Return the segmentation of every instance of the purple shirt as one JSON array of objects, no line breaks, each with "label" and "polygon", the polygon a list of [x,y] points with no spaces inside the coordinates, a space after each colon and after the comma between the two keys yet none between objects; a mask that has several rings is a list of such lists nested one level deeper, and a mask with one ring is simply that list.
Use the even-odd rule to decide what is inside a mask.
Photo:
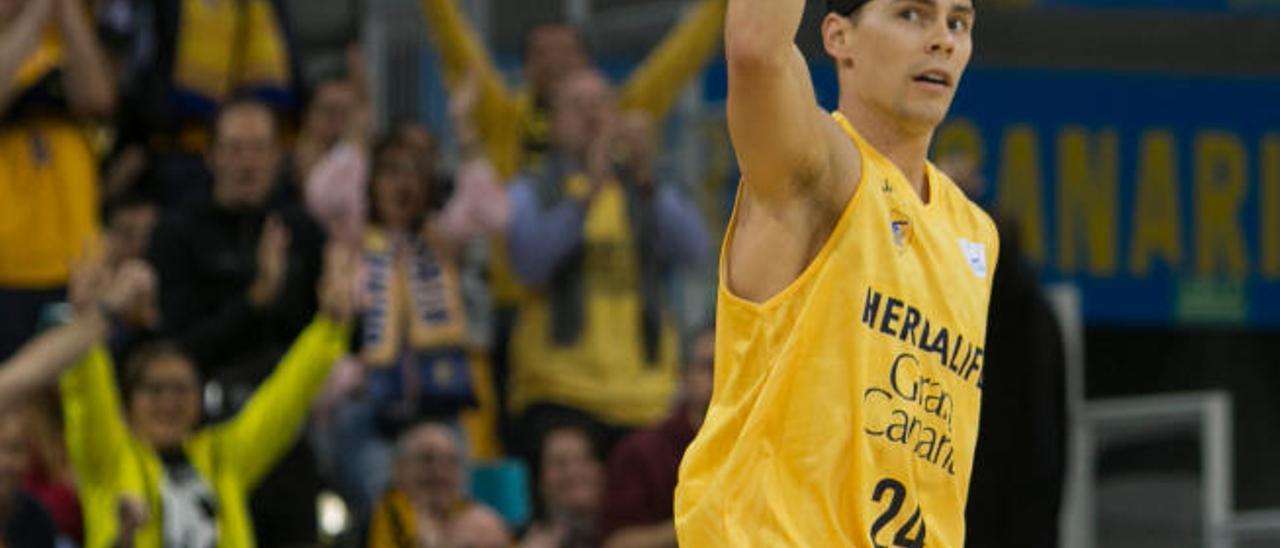
[{"label": "purple shirt", "polygon": [[687,409],[683,405],[657,426],[631,434],[614,449],[608,463],[606,487],[600,521],[601,538],[607,539],[619,530],[630,527],[656,525],[673,519],[673,497],[677,482],[679,465],[686,449],[694,438],[695,432],[688,418]]},{"label": "purple shirt", "polygon": [[[522,178],[514,182],[509,192],[511,222],[508,233],[508,244],[513,270],[525,284],[535,287],[543,286],[550,280],[557,267],[582,244],[586,208],[583,202],[568,198],[545,210],[539,206],[532,179]],[[658,258],[664,266],[699,264],[709,256],[709,237],[698,210],[669,185],[661,185],[651,202],[656,220]]]}]

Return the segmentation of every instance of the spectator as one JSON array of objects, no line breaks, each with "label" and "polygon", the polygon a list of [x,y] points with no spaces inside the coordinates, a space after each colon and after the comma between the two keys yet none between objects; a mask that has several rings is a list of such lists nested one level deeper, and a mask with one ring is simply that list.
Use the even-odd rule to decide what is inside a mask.
[{"label": "spectator", "polygon": [[55,546],[56,530],[51,518],[37,501],[20,490],[21,479],[26,472],[28,457],[26,426],[26,416],[22,411],[0,410],[0,545],[18,548],[51,548]]},{"label": "spectator", "polygon": [[[122,263],[131,265],[144,271],[132,274],[147,278],[146,283],[152,287],[157,286],[154,269],[144,263],[158,214],[155,204],[136,194],[128,194],[113,200],[105,210],[107,219],[106,232],[109,244],[109,262],[113,268]],[[130,350],[151,337],[159,326],[159,312],[155,291],[148,291],[139,296],[146,301],[132,303],[127,313],[117,316],[108,339],[108,344],[113,358],[123,360]]]},{"label": "spectator", "polygon": [[[103,268],[101,256],[94,256],[78,265],[72,277],[70,291],[73,300],[77,305],[74,317],[65,325],[54,329],[30,342],[8,361],[0,365],[0,416],[17,416],[14,409],[23,408],[33,412],[24,415],[22,425],[25,432],[22,482],[27,495],[36,499],[51,513],[59,531],[72,540],[79,540],[82,533],[79,507],[72,484],[54,414],[45,409],[56,408],[56,403],[47,402],[40,389],[52,384],[61,371],[69,367],[111,328],[109,318],[136,314],[139,304],[147,302],[145,295],[154,291],[154,280],[144,264],[138,261],[126,262],[115,270]],[[0,488],[0,501],[8,501],[11,490]],[[0,534],[4,531],[4,519],[0,517]],[[11,541],[9,546],[26,546]]]},{"label": "spectator", "polygon": [[466,314],[458,268],[459,252],[468,241],[504,224],[503,212],[489,213],[496,204],[477,201],[485,196],[465,189],[494,187],[500,208],[505,198],[492,180],[477,179],[473,173],[464,173],[459,182],[459,190],[440,215],[429,215],[427,205],[433,191],[410,142],[397,130],[376,147],[369,203],[373,204],[363,242],[367,309],[361,314],[361,360],[367,369],[367,390],[339,411],[338,436],[352,457],[335,461],[351,493],[357,515],[367,515],[368,506],[386,487],[385,471],[390,467],[390,441],[403,426],[428,418],[456,425],[461,408],[474,403]]},{"label": "spectator", "polygon": [[601,545],[597,526],[604,482],[604,470],[589,425],[565,422],[550,428],[542,439],[537,468],[539,472],[538,489],[540,496],[540,519],[532,525],[522,541],[521,548],[593,548]]},{"label": "spectator", "polygon": [[[455,94],[468,87],[468,80],[475,79],[477,102],[469,117],[486,154],[504,182],[539,163],[552,146],[550,111],[554,89],[561,77],[586,68],[590,62],[584,38],[578,29],[566,24],[543,24],[532,27],[525,36],[523,73],[525,86],[517,92],[505,85],[476,33],[459,10],[457,0],[422,0],[423,10],[443,64],[444,76]],[[684,85],[695,77],[709,57],[716,55],[728,0],[701,0],[696,10],[685,17],[647,57],[624,85],[619,104],[623,110],[644,112],[655,126],[661,124]],[[519,410],[508,409],[511,370],[515,367],[509,349],[518,305],[524,297],[520,279],[512,270],[504,241],[495,237],[490,250],[489,284],[493,306],[492,333],[493,347],[492,358],[494,382],[503,423]],[[510,445],[519,443],[513,423],[502,426],[504,441]]]},{"label": "spectator", "polygon": [[[475,31],[461,14],[454,0],[422,0],[423,10],[444,64],[444,74],[450,85],[456,88],[473,72],[480,76],[479,102],[473,116],[481,140],[500,174],[507,178],[534,164],[550,149],[549,118],[552,93],[560,78],[588,67],[589,61],[584,38],[576,28],[566,24],[542,24],[531,28],[526,35],[523,72],[527,89],[519,92],[512,91],[504,84]],[[699,8],[684,19],[645,60],[624,86],[620,101],[621,109],[644,112],[654,124],[665,117],[684,84],[696,76],[719,42],[726,8],[726,0],[701,0]]]},{"label": "spectator", "polygon": [[601,524],[601,531],[607,548],[674,548],[678,546],[673,520],[673,499],[680,463],[686,448],[693,439],[706,413],[711,398],[715,349],[714,328],[707,328],[697,334],[685,355],[682,401],[665,421],[656,427],[635,433],[623,440],[610,456]]},{"label": "spectator", "polygon": [[[993,214],[1001,242],[991,296],[982,376],[983,390],[978,439],[966,513],[966,544],[972,546],[1003,546],[1020,545],[1050,548],[1057,546],[1067,458],[1066,366],[1062,336],[1053,311],[1041,291],[1039,281],[1023,255],[1017,231],[1003,215]],[[982,194],[986,184],[973,159],[955,153],[940,157],[938,164],[973,198]]]},{"label": "spectator", "polygon": [[370,86],[359,47],[351,46],[347,52],[347,76],[332,77],[319,83],[311,95],[304,115],[302,128],[292,158],[293,179],[301,188],[301,196],[310,212],[324,227],[330,238],[360,244],[368,211],[367,201],[373,109]]},{"label": "spectator", "polygon": [[[118,541],[126,545],[204,547],[253,545],[253,523],[249,518],[248,495],[292,445],[303,424],[312,397],[321,388],[330,369],[346,349],[353,304],[351,292],[354,257],[336,248],[330,253],[320,297],[323,311],[299,337],[273,374],[243,410],[227,423],[196,430],[200,419],[198,370],[179,346],[161,343],[133,355],[123,374],[123,399],[116,385],[109,357],[100,348],[91,352],[61,381],[68,447],[81,485],[82,502],[86,512],[87,546],[109,546]],[[313,507],[312,499],[283,498],[273,501],[275,505]]]},{"label": "spectator", "polygon": [[425,423],[406,431],[397,443],[394,488],[383,497],[376,511],[368,544],[369,548],[411,548],[425,546],[484,548],[504,548],[511,545],[510,536],[500,518],[494,511],[478,503],[467,500],[463,494],[464,477],[463,449],[455,429],[439,423]]},{"label": "spectator", "polygon": [[166,209],[207,198],[213,179],[202,159],[214,140],[216,116],[225,106],[242,97],[252,97],[287,119],[296,116],[299,75],[294,45],[287,30],[289,22],[275,0],[252,0],[230,1],[179,0],[155,2],[115,3],[107,13],[132,35],[131,50],[123,55],[126,60],[123,111],[117,124],[121,150],[145,147],[147,170],[140,180],[149,196]]},{"label": "spectator", "polygon": [[516,272],[533,291],[521,308],[513,336],[512,410],[523,415],[524,431],[536,436],[543,425],[567,418],[590,421],[603,433],[602,448],[605,454],[628,429],[653,424],[666,414],[674,387],[677,363],[677,334],[663,306],[663,274],[674,267],[700,262],[708,253],[708,237],[696,210],[669,185],[659,184],[653,165],[653,146],[647,123],[639,116],[618,119],[608,84],[600,73],[588,70],[566,77],[558,88],[552,108],[553,151],[544,167],[514,182],[510,191],[513,220],[508,232],[509,252]]},{"label": "spectator", "polygon": [[66,545],[63,540],[77,546],[83,543],[83,520],[75,478],[64,441],[58,393],[54,384],[36,395],[26,417],[27,446],[29,450],[26,471],[22,484],[23,492],[37,501],[52,519],[57,531],[60,546]]},{"label": "spectator", "polygon": [[305,201],[308,209],[325,227],[331,237],[358,243],[366,209],[365,198],[368,170],[368,149],[372,135],[372,97],[362,55],[358,47],[352,46],[348,48],[346,76],[332,76],[317,83],[308,98],[302,120],[302,126],[291,157],[289,184],[282,185],[279,198],[284,200]]},{"label": "spectator", "polygon": [[216,183],[211,201],[187,206],[162,219],[153,238],[150,257],[160,275],[162,316],[168,334],[182,345],[204,371],[255,361],[268,368],[277,356],[276,345],[291,341],[316,308],[313,289],[318,278],[322,235],[305,213],[296,209],[270,210],[266,204],[279,166],[279,142],[273,115],[264,104],[252,102],[232,103],[219,117],[216,140],[209,156]]},{"label": "spectator", "polygon": [[[262,103],[246,101],[229,104],[217,118],[215,141],[208,157],[215,180],[211,199],[186,205],[162,219],[153,238],[150,256],[159,276],[163,334],[177,342],[194,363],[221,388],[221,406],[214,400],[210,406],[215,417],[224,417],[242,406],[316,311],[315,289],[320,269],[324,233],[305,212],[296,207],[272,208],[267,204],[280,164],[279,138],[272,112]],[[279,469],[254,494],[255,520],[260,523],[258,544],[273,545],[315,542],[317,528],[315,512],[311,505],[279,505],[276,501],[289,498],[313,500],[319,492],[320,482],[314,456],[305,443],[296,445]]]},{"label": "spectator", "polygon": [[302,123],[293,155],[295,174],[299,183],[306,181],[311,169],[317,161],[345,140],[362,144],[368,142],[371,120],[371,100],[366,68],[360,47],[353,45],[347,48],[345,74],[328,76],[312,84],[302,116]]},{"label": "spectator", "polygon": [[96,163],[82,125],[85,119],[109,115],[115,104],[114,86],[101,48],[93,34],[80,0],[0,1],[0,311],[0,361],[6,358],[34,333],[41,308],[63,298],[70,271],[70,258],[79,257],[86,244],[94,241],[98,227]]},{"label": "spectator", "polygon": [[128,194],[108,202],[106,230],[112,245],[110,261],[117,264],[124,261],[135,260],[145,260],[149,249],[154,228],[158,220],[159,211],[155,203],[138,194]]}]

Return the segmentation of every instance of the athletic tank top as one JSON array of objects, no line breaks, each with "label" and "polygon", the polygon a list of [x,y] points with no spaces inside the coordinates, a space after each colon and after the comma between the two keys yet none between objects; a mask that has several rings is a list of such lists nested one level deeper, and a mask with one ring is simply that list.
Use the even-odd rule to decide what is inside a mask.
[{"label": "athletic tank top", "polygon": [[798,278],[778,294],[760,305],[735,296],[723,283],[734,223],[732,219],[722,252],[718,306],[714,392],[705,422],[682,462],[675,503],[675,520],[681,546],[958,547],[964,544],[964,510],[977,435],[988,302],[999,244],[993,222],[932,164],[927,167],[930,202],[925,205],[897,167],[866,142],[838,112],[834,118],[852,140],[862,156],[862,178],[824,246]]}]

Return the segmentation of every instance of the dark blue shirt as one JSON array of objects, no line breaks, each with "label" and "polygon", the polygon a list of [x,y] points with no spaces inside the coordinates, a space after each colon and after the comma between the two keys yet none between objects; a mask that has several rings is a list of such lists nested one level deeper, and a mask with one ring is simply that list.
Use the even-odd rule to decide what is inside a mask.
[{"label": "dark blue shirt", "polygon": [[54,548],[55,544],[56,530],[53,520],[39,503],[25,494],[17,493],[10,504],[10,512],[7,518],[0,518],[0,523],[3,527],[5,545],[9,548]]}]

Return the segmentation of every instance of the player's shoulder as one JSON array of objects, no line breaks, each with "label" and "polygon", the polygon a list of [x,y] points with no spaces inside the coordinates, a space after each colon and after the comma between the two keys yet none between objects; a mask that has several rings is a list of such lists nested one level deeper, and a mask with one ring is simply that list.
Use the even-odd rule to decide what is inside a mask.
[{"label": "player's shoulder", "polygon": [[[822,167],[822,184],[818,191],[824,195],[823,203],[846,205],[851,201],[864,176],[866,161],[858,133],[838,112],[829,113],[823,110],[824,121],[819,135],[814,136],[814,140],[822,140],[814,146],[822,146],[826,153]],[[843,210],[842,206],[835,209]]]},{"label": "player's shoulder", "polygon": [[938,193],[934,198],[940,200],[952,223],[955,223],[957,229],[988,241],[994,245],[998,245],[998,234],[996,225],[993,219],[987,211],[971,199],[967,193],[947,174],[930,163],[931,180],[934,184],[930,189]]}]

